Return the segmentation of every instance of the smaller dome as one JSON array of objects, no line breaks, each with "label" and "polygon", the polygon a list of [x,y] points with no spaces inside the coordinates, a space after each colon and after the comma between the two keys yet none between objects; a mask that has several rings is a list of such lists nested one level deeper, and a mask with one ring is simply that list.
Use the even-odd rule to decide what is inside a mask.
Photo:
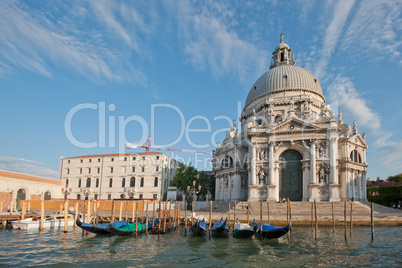
[{"label": "smaller dome", "polygon": [[286,43],[282,42],[280,43],[279,44],[276,48],[275,51],[286,48],[286,49],[290,50],[289,44],[288,46]]}]

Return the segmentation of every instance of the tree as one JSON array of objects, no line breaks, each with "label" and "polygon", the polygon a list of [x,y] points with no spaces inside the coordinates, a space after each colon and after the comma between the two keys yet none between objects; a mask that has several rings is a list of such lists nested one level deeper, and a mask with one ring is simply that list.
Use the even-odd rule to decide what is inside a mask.
[{"label": "tree", "polygon": [[393,176],[389,176],[387,179],[387,181],[392,182],[402,182],[402,173],[400,174],[395,175]]},{"label": "tree", "polygon": [[175,186],[182,191],[185,192],[188,186],[192,187],[193,183],[193,181],[198,181],[198,173],[196,169],[192,166],[187,166],[181,163],[179,163],[179,165],[176,171],[176,175],[174,177],[172,181]]},{"label": "tree", "polygon": [[213,175],[208,174],[202,171],[201,171],[198,176],[199,182],[202,187],[200,194],[205,198],[207,193],[208,193],[208,190],[212,196],[210,196],[210,199],[214,200],[215,194],[215,176]]}]

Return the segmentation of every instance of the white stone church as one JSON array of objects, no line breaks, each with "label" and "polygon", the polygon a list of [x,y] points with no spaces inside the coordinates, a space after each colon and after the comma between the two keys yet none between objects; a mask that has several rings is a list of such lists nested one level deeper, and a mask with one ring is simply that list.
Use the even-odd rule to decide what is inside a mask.
[{"label": "white stone church", "polygon": [[235,119],[231,130],[213,153],[213,168],[216,174],[216,200],[233,201],[278,200],[282,198],[288,198],[293,201],[326,201],[355,200],[366,200],[366,172],[368,165],[366,161],[366,150],[368,146],[365,140],[365,134],[360,135],[354,121],[353,128],[343,122],[341,112],[336,121],[334,112],[326,101],[319,82],[309,71],[296,65],[290,48],[285,42],[282,34],[279,43],[273,54],[269,70],[260,77],[250,89],[240,118],[241,132],[237,129]]}]

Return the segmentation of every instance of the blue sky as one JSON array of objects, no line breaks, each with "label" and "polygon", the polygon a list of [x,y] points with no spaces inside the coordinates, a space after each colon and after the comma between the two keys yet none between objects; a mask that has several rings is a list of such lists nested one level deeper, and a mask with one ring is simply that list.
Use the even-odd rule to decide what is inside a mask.
[{"label": "blue sky", "polygon": [[[91,154],[118,153],[123,140],[141,144],[148,135],[153,136],[154,145],[169,145],[178,149],[212,151],[217,140],[222,141],[232,118],[237,120],[249,90],[256,80],[268,70],[271,54],[279,42],[280,33],[284,33],[286,42],[292,48],[297,65],[306,68],[318,78],[328,102],[334,110],[342,111],[344,121],[350,125],[355,119],[360,133],[365,132],[368,145],[368,178],[385,177],[402,172],[402,111],[400,103],[402,96],[401,54],[402,32],[401,1],[319,1],[100,1],[0,1],[0,114],[1,118],[0,139],[0,169],[57,178],[60,156],[74,156]],[[175,153],[186,163],[191,162],[200,170],[208,170],[208,155],[196,155],[189,153]],[[186,132],[182,129],[203,129],[198,132]],[[143,152],[142,148],[126,152]],[[163,151],[171,157],[173,152]]]}]

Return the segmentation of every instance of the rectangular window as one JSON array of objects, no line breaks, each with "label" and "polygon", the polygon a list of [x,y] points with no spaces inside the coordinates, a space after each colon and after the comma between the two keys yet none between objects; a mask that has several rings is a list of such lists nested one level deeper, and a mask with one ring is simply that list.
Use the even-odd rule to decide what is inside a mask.
[{"label": "rectangular window", "polygon": [[108,199],[112,199],[111,194],[108,194]]},{"label": "rectangular window", "polygon": [[145,166],[142,166],[142,172],[145,172]]},{"label": "rectangular window", "polygon": [[70,160],[67,160],[68,165],[70,162]]},{"label": "rectangular window", "polygon": [[66,172],[67,175],[68,173],[69,175],[70,171],[67,167]]},{"label": "rectangular window", "polygon": [[83,159],[81,159],[80,162],[83,163]]},{"label": "rectangular window", "polygon": [[88,174],[91,174],[91,168],[88,168]]},{"label": "rectangular window", "polygon": [[97,168],[97,173],[100,173],[100,168]]},{"label": "rectangular window", "polygon": [[143,194],[139,194],[139,199],[143,199]]},{"label": "rectangular window", "polygon": [[98,162],[101,162],[101,159],[98,159]]},{"label": "rectangular window", "polygon": [[114,162],[114,158],[111,158],[111,162]]},{"label": "rectangular window", "polygon": [[156,172],[160,171],[159,170],[159,166],[156,166]]},{"label": "rectangular window", "polygon": [[135,172],[135,166],[132,167],[132,172]]},{"label": "rectangular window", "polygon": [[98,199],[98,194],[95,194],[94,197],[94,199]]},{"label": "rectangular window", "polygon": [[143,160],[145,160],[145,157],[142,157]]},{"label": "rectangular window", "polygon": [[96,188],[100,187],[99,186],[99,178],[97,178],[96,181]]},{"label": "rectangular window", "polygon": [[113,180],[114,179],[110,178],[109,183],[109,187],[112,188],[113,184]]},{"label": "rectangular window", "polygon": [[153,199],[157,199],[157,194],[153,194]]},{"label": "rectangular window", "polygon": [[144,178],[141,178],[140,185],[140,187],[144,187]]},{"label": "rectangular window", "polygon": [[136,159],[136,157],[133,157],[134,162]]},{"label": "rectangular window", "polygon": [[124,157],[124,161],[127,161],[127,157]]},{"label": "rectangular window", "polygon": [[82,174],[82,168],[80,168],[79,171],[80,174]]},{"label": "rectangular window", "polygon": [[113,167],[110,168],[110,173],[113,173]]},{"label": "rectangular window", "polygon": [[80,200],[81,199],[81,195],[79,194],[77,194],[77,200]]},{"label": "rectangular window", "polygon": [[159,160],[159,156],[156,156],[156,160]]},{"label": "rectangular window", "polygon": [[158,187],[158,177],[155,177],[154,182],[154,187]]},{"label": "rectangular window", "polygon": [[93,162],[92,161],[92,159],[89,159],[89,163]]}]

